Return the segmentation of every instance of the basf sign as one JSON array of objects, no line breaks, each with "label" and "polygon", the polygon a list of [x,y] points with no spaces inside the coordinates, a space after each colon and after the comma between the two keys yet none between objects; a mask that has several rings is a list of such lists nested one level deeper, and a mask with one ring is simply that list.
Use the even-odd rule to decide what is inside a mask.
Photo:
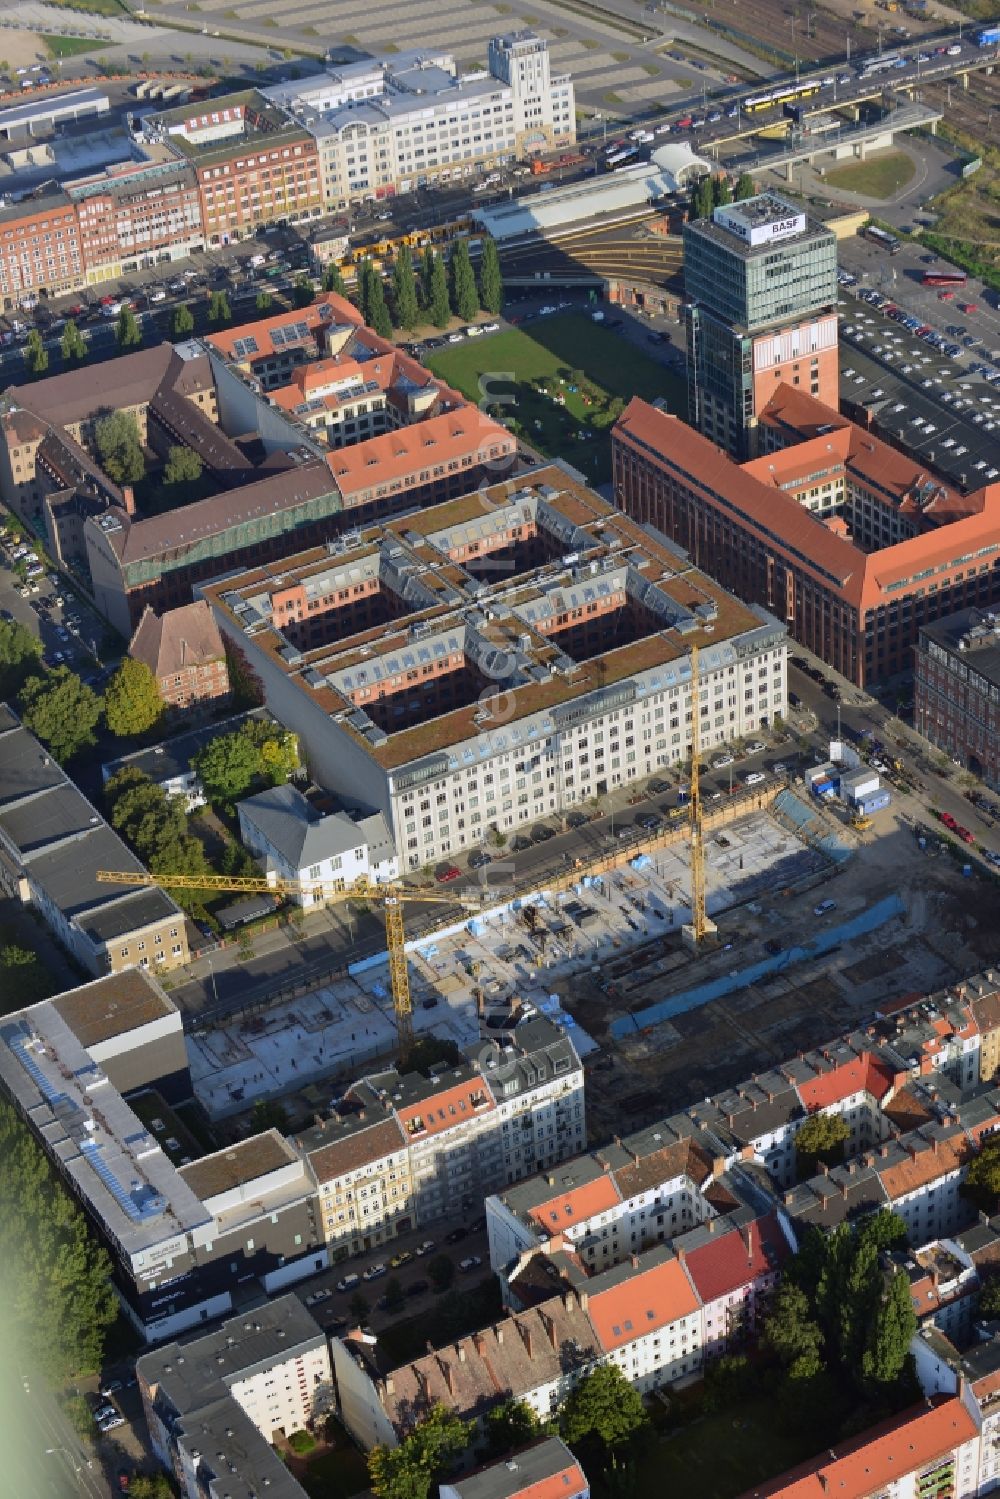
[{"label": "basf sign", "polygon": [[753,247],[781,241],[804,232],[806,228],[806,217],[804,213],[791,213],[754,222],[736,208],[735,210],[720,207],[715,209],[713,217],[715,222]]}]

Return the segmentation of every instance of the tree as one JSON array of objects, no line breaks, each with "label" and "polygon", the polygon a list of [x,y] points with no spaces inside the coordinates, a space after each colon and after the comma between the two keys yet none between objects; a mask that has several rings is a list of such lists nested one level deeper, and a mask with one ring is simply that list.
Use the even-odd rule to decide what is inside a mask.
[{"label": "tree", "polygon": [[367,1298],[361,1291],[356,1291],[352,1296],[348,1304],[348,1309],[352,1317],[358,1325],[363,1325],[368,1315],[370,1308]]},{"label": "tree", "polygon": [[61,666],[40,676],[30,677],[25,683],[19,698],[23,722],[47,746],[58,761],[65,762],[96,743],[95,729],[101,714],[101,699],[67,667]]},{"label": "tree", "polygon": [[731,185],[728,174],[723,172],[713,179],[713,200],[714,206],[727,206],[733,202]]},{"label": "tree", "polygon": [[255,303],[257,311],[265,314],[270,312],[273,304],[273,299],[271,293],[266,289],[262,289],[257,292]]},{"label": "tree", "polygon": [[405,1306],[405,1296],[402,1283],[398,1276],[391,1276],[386,1284],[384,1295],[386,1310],[391,1313],[397,1313]]},{"label": "tree", "polygon": [[130,413],[119,410],[99,419],[95,426],[95,443],[102,466],[109,477],[117,484],[134,484],[145,476],[145,462],[138,428],[135,419]]},{"label": "tree", "polygon": [[120,350],[124,351],[130,349],[138,348],[142,342],[142,329],[132,308],[125,304],[121,309],[117,319],[115,333],[116,341]]},{"label": "tree", "polygon": [[742,172],[737,179],[734,196],[737,202],[744,201],[756,195],[756,188],[750,172]]},{"label": "tree", "polygon": [[479,299],[467,243],[463,240],[459,240],[453,246],[449,262],[450,282],[450,297],[452,310],[464,322],[469,322],[474,319],[479,311]]},{"label": "tree", "polygon": [[128,1492],[131,1499],[173,1499],[174,1491],[165,1474],[159,1472],[153,1475],[137,1474],[131,1477]]},{"label": "tree", "polygon": [[610,1452],[633,1436],[646,1425],[648,1419],[640,1395],[626,1379],[616,1364],[606,1364],[597,1367],[578,1382],[567,1399],[562,1411],[560,1423],[564,1439],[572,1446],[589,1438],[598,1440]]},{"label": "tree", "polygon": [[322,282],[322,289],[326,292],[335,293],[342,296],[346,296],[346,287],[341,269],[337,263],[331,260],[324,268]]},{"label": "tree", "polygon": [[490,1410],[484,1419],[491,1457],[500,1457],[533,1441],[542,1431],[541,1424],[531,1407],[526,1402],[512,1398]]},{"label": "tree", "polygon": [[393,270],[393,296],[394,320],[397,326],[408,331],[415,327],[419,319],[419,312],[413,264],[410,249],[405,244],[400,247]]},{"label": "tree", "polygon": [[192,762],[208,800],[214,804],[230,805],[246,795],[259,772],[260,759],[258,750],[247,736],[238,731],[217,737],[202,748]]},{"label": "tree", "polygon": [[61,1385],[78,1375],[101,1368],[107,1331],[117,1318],[118,1306],[112,1287],[112,1266],[108,1255],[89,1234],[85,1218],[14,1107],[0,1097],[0,1262],[4,1267],[4,1335],[30,1349],[33,1360],[50,1383]]},{"label": "tree", "polygon": [[502,275],[496,242],[492,236],[488,235],[483,237],[479,276],[479,296],[482,308],[497,316],[502,312],[504,303],[504,293]]},{"label": "tree", "polygon": [[37,671],[42,652],[41,642],[21,622],[0,620],[0,700],[12,699],[19,693],[28,677]]},{"label": "tree", "polygon": [[356,275],[356,297],[358,308],[365,323],[371,325],[370,311],[371,307],[371,290],[374,273],[371,262],[364,258],[358,265]]},{"label": "tree", "polygon": [[690,208],[690,219],[695,220],[711,216],[714,203],[714,193],[711,175],[706,173],[696,184],[692,192]]},{"label": "tree", "polygon": [[418,284],[418,294],[422,307],[426,308],[430,306],[431,299],[433,268],[436,257],[433,247],[428,243],[422,252]]},{"label": "tree", "polygon": [[796,1135],[795,1144],[798,1172],[801,1181],[814,1173],[818,1164],[834,1165],[843,1160],[845,1143],[849,1137],[849,1127],[840,1115],[817,1113],[806,1120]]},{"label": "tree", "polygon": [[450,321],[450,308],[447,272],[441,256],[432,252],[433,256],[430,278],[430,292],[428,305],[431,321],[436,328],[446,328]]},{"label": "tree", "polygon": [[0,993],[3,997],[3,1009],[7,1012],[15,1008],[26,1007],[48,997],[54,992],[55,986],[37,953],[29,949],[12,944],[0,947]]},{"label": "tree", "polygon": [[170,445],[163,473],[164,483],[168,485],[193,484],[200,481],[202,473],[202,458],[192,449],[183,445]]},{"label": "tree", "polygon": [[274,1128],[283,1134],[287,1133],[289,1126],[288,1112],[280,1102],[273,1100],[258,1100],[254,1105],[251,1115],[251,1126],[254,1132],[261,1133]]},{"label": "tree", "polygon": [[448,1255],[440,1254],[431,1259],[427,1266],[428,1275],[435,1290],[439,1293],[443,1293],[449,1289],[454,1282],[455,1274],[454,1263]]},{"label": "tree", "polygon": [[441,1404],[436,1404],[395,1448],[376,1446],[368,1455],[368,1471],[372,1489],[378,1499],[426,1499],[435,1480],[445,1473],[468,1442],[472,1423],[465,1422]]},{"label": "tree", "polygon": [[312,281],[308,274],[300,271],[295,277],[293,285],[293,299],[295,308],[305,308],[313,303],[315,296],[315,292]]},{"label": "tree", "polygon": [[[284,785],[301,764],[297,735],[290,731],[271,732],[271,725],[246,725],[251,737],[257,744],[259,752],[259,773],[273,786]],[[258,731],[263,731],[263,735],[258,739]]]},{"label": "tree", "polygon": [[381,277],[377,272],[373,271],[370,276],[368,292],[368,315],[366,321],[379,336],[388,339],[392,337],[392,321],[385,300],[384,289]]},{"label": "tree", "polygon": [[211,291],[208,315],[209,322],[214,326],[228,325],[232,320],[232,314],[227,292],[223,290]]},{"label": "tree", "polygon": [[70,318],[66,324],[61,341],[61,353],[63,361],[68,364],[80,364],[87,358],[87,345],[74,320]]},{"label": "tree", "polygon": [[41,334],[37,328],[33,328],[29,333],[24,352],[25,363],[29,373],[34,377],[40,377],[48,369],[49,361],[49,354],[44,345]]},{"label": "tree", "polygon": [[979,1153],[969,1164],[962,1190],[979,1208],[991,1214],[996,1211],[997,1200],[1000,1195],[1000,1138],[987,1136]]},{"label": "tree", "polygon": [[147,664],[125,657],[107,684],[104,702],[106,722],[110,731],[121,738],[145,734],[158,723],[164,711],[164,705],[156,677]]},{"label": "tree", "polygon": [[1000,1317],[1000,1275],[993,1274],[986,1279],[979,1296],[979,1313],[982,1318],[989,1319]]},{"label": "tree", "polygon": [[912,1382],[913,1374],[909,1366],[913,1362],[908,1348],[917,1328],[917,1319],[912,1303],[910,1280],[903,1270],[890,1277],[870,1323],[861,1365],[864,1380],[878,1393],[900,1384],[906,1374],[910,1376],[908,1383]]},{"label": "tree", "polygon": [[771,1309],[764,1323],[763,1343],[787,1369],[798,1360],[820,1355],[823,1340],[821,1329],[812,1317],[809,1299],[803,1290],[786,1279],[775,1294]]},{"label": "tree", "polygon": [[193,312],[187,303],[178,305],[174,310],[172,318],[172,333],[175,338],[182,338],[187,336],[194,330],[195,322]]}]

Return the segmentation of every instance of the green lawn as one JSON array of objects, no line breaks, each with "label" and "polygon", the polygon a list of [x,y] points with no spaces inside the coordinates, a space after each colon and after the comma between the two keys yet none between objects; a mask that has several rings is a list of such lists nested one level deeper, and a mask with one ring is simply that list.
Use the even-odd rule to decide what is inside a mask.
[{"label": "green lawn", "polygon": [[[585,316],[574,313],[535,320],[529,326],[470,341],[434,354],[428,362],[433,371],[478,404],[483,401],[482,376],[488,379],[488,394],[497,401],[490,412],[506,420],[514,419],[523,437],[546,456],[563,458],[584,473],[592,483],[606,483],[610,477],[610,426],[607,422],[608,403],[616,397],[627,403],[633,394],[650,400],[662,396],[671,411],[686,414],[686,395],[683,381],[643,354],[633,344]],[[573,391],[573,372],[582,373],[596,390],[589,406],[580,390]],[[540,382],[548,382],[562,399],[562,404],[540,389]]]},{"label": "green lawn", "polygon": [[347,1499],[369,1488],[367,1463],[363,1455],[345,1439],[336,1451],[328,1451],[318,1455],[301,1468],[296,1463],[296,1472],[310,1499]]},{"label": "green lawn", "polygon": [[831,169],[826,174],[825,181],[833,187],[863,195],[878,200],[886,200],[892,198],[910,182],[915,172],[915,165],[909,156],[901,152],[886,152],[865,161]]},{"label": "green lawn", "polygon": [[70,9],[101,15],[121,17],[128,16],[130,12],[122,0],[51,0],[51,2],[61,8]]},{"label": "green lawn", "polygon": [[101,38],[70,37],[57,35],[43,35],[39,38],[44,44],[50,57],[54,59],[63,59],[98,50],[105,44]]},{"label": "green lawn", "polygon": [[776,1418],[774,1401],[764,1396],[723,1413],[701,1417],[673,1433],[658,1431],[637,1465],[635,1493],[696,1494],[699,1499],[732,1499],[756,1484],[774,1477],[815,1454],[816,1440],[812,1432],[789,1433]]}]

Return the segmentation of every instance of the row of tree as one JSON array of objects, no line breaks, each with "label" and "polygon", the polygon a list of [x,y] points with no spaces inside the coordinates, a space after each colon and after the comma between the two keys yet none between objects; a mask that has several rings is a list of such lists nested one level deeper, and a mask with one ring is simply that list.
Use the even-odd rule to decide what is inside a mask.
[{"label": "row of tree", "polygon": [[[478,280],[471,263],[468,244],[462,240],[455,243],[447,260],[431,246],[426,246],[416,266],[409,248],[404,244],[396,255],[387,294],[381,275],[370,261],[363,261],[358,267],[354,299],[366,322],[381,336],[391,338],[393,328],[411,332],[424,319],[440,329],[447,326],[453,314],[468,323],[483,309],[496,316],[503,310],[504,292],[497,245],[488,235],[483,240]],[[323,289],[346,296],[348,292],[338,265],[331,263],[324,272]]]},{"label": "row of tree", "polygon": [[692,191],[689,216],[693,220],[710,217],[714,208],[745,200],[755,195],[756,189],[751,174],[744,172],[738,176],[734,189],[730,183],[728,175],[724,173],[716,175],[708,174],[699,180]]}]

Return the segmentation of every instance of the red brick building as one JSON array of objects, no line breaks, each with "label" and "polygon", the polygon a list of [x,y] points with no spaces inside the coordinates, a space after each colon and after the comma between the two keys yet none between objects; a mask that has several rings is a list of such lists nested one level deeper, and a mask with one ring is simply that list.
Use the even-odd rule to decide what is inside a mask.
[{"label": "red brick building", "polygon": [[0,209],[0,305],[6,310],[16,308],[25,296],[35,295],[43,289],[50,294],[72,291],[83,284],[84,270],[81,244],[75,206],[64,191],[56,189]]},{"label": "red brick building", "polygon": [[116,164],[69,185],[66,191],[76,208],[86,280],[92,286],[168,258],[181,258],[203,243],[201,199],[196,174],[191,166],[170,162]]},{"label": "red brick building", "polygon": [[968,609],[921,628],[915,654],[914,725],[923,736],[995,790],[1000,790],[1000,614]]},{"label": "red brick building", "polygon": [[860,687],[909,671],[920,627],[964,607],[984,608],[1000,601],[1000,483],[963,495],[908,457],[800,390],[782,385],[760,416],[762,456],[741,465],[684,422],[640,400],[633,400],[613,432],[615,502],[638,521],[651,524],[688,550],[694,563],[745,600],[760,603],[786,624],[791,635]]},{"label": "red brick building", "polygon": [[165,703],[174,708],[186,708],[197,702],[214,700],[229,695],[229,679],[222,639],[208,604],[200,600],[158,616],[150,607],[146,609],[128,647],[131,657],[148,665],[156,678]]}]

